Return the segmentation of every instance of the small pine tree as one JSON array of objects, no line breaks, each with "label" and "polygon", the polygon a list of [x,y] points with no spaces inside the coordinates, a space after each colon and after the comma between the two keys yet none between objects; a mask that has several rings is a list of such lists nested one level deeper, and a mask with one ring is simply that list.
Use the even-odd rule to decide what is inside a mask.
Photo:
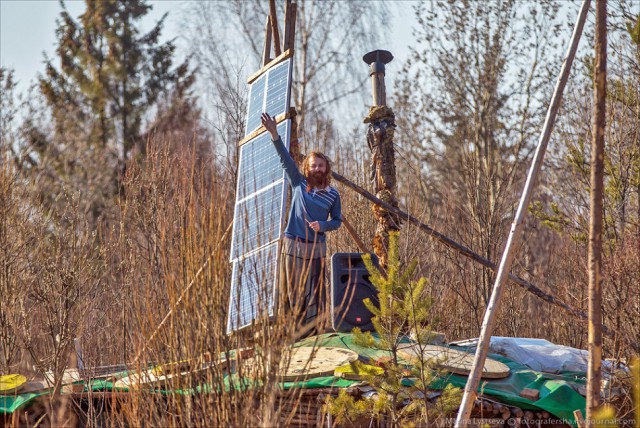
[{"label": "small pine tree", "polygon": [[378,418],[386,417],[391,426],[410,426],[419,420],[428,421],[447,413],[459,406],[461,394],[459,389],[448,386],[443,390],[440,399],[441,407],[436,409],[429,401],[428,389],[435,379],[433,362],[420,358],[413,367],[401,360],[398,352],[403,343],[407,343],[407,330],[413,331],[419,348],[427,343],[432,334],[429,325],[432,300],[425,293],[426,278],[421,278],[417,281],[413,279],[417,262],[413,261],[406,270],[402,271],[398,250],[398,232],[390,233],[387,273],[383,275],[373,263],[369,254],[363,258],[379,297],[379,308],[368,299],[363,302],[373,315],[373,324],[378,337],[357,328],[353,331],[357,345],[385,350],[390,357],[382,363],[385,373],[379,374],[358,361],[352,368],[378,392],[377,399],[356,399],[342,390],[337,398],[329,398],[326,409],[334,417],[337,424],[348,424],[361,417]]}]

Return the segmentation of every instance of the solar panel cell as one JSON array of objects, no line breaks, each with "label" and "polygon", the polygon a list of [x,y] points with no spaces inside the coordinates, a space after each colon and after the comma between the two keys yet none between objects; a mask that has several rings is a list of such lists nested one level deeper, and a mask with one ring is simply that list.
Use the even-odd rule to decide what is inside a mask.
[{"label": "solar panel cell", "polygon": [[247,110],[246,126],[245,135],[247,135],[254,131],[261,125],[260,120],[260,116],[263,111],[264,104],[265,86],[267,75],[265,74],[258,79],[251,85]]},{"label": "solar panel cell", "polygon": [[268,83],[265,104],[265,111],[272,116],[274,116],[285,113],[287,110],[287,98],[289,67],[290,61],[286,61],[275,67],[269,72],[267,81]]},{"label": "solar panel cell", "polygon": [[279,239],[282,221],[283,186],[280,182],[268,188],[238,204],[236,208],[234,220],[233,251],[232,258],[237,259],[252,251]]}]

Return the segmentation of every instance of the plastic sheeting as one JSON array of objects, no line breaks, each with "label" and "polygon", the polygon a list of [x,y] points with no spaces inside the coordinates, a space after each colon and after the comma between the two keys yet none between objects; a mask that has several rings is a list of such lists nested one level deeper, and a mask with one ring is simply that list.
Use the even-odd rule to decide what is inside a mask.
[{"label": "plastic sheeting", "polygon": [[[544,339],[501,337],[492,336],[489,348],[490,352],[499,354],[539,372],[554,373],[558,374],[568,372],[587,373],[588,351],[555,344]],[[478,338],[452,343],[452,345],[463,346],[477,346]]]}]

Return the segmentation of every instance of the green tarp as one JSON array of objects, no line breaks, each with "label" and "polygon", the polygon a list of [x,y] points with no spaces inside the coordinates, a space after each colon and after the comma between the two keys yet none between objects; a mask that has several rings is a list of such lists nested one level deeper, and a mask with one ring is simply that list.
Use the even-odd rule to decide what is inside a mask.
[{"label": "green tarp", "polygon": [[[585,411],[585,398],[574,390],[585,381],[575,374],[555,375],[536,372],[525,366],[498,355],[491,354],[488,356],[505,364],[510,368],[510,375],[503,379],[483,379],[478,390],[485,395],[494,397],[504,403],[526,409],[546,411],[572,425],[576,425],[573,415],[573,410]],[[350,349],[366,359],[377,359],[391,355],[387,352],[373,348],[360,347],[354,343],[353,335],[348,333],[330,333],[308,338],[298,342],[294,346],[340,347]],[[283,389],[298,388],[312,388],[331,387],[342,388],[354,385],[359,382],[329,376],[306,380],[302,382],[285,382],[281,385]],[[47,392],[22,394],[14,396],[0,396],[0,413],[11,413]],[[451,374],[437,378],[432,385],[432,389],[443,389],[448,383],[464,389],[467,377]],[[227,376],[222,383],[224,390],[252,388],[255,384],[251,381],[235,376]],[[204,384],[192,390],[176,391],[167,391],[159,390],[153,391],[164,394],[181,394],[210,393],[221,390],[220,386],[208,385]],[[85,390],[103,391],[128,390],[125,388],[115,388],[113,383],[95,380],[85,386]],[[518,395],[525,388],[537,389],[540,393],[540,397],[535,403]]]},{"label": "green tarp", "polygon": [[[548,374],[536,372],[523,365],[496,354],[489,354],[489,357],[506,364],[510,370],[509,377],[502,379],[482,379],[478,391],[486,395],[495,397],[501,402],[519,407],[523,409],[538,410],[544,410],[572,425],[576,425],[575,419],[573,415],[574,410],[580,410],[585,414],[586,399],[574,389],[584,384],[584,374],[579,375],[575,373],[560,375]],[[390,354],[388,352],[369,348],[363,348],[353,343],[353,335],[348,333],[331,333],[313,337],[299,342],[294,346],[322,346],[341,347],[350,349],[365,357],[376,359]],[[440,377],[431,385],[433,389],[441,389],[448,384],[462,388],[466,386],[467,376],[449,374],[445,377]],[[533,402],[518,395],[525,388],[537,389],[540,393],[540,397],[537,401]],[[453,349],[464,350],[465,348],[456,347]]]}]

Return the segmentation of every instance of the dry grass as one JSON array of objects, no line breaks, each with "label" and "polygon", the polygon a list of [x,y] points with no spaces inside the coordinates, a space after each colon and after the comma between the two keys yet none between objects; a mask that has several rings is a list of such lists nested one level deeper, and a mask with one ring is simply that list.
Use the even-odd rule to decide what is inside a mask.
[{"label": "dry grass", "polygon": [[[126,363],[143,368],[149,362],[179,361],[251,346],[261,351],[249,364],[238,363],[238,371],[255,370],[253,388],[225,388],[223,366],[213,364],[199,374],[168,381],[167,388],[185,390],[207,382],[212,391],[196,395],[131,393],[113,405],[80,409],[82,421],[93,426],[137,426],[143,421],[151,426],[274,426],[282,418],[292,421],[302,393],[293,393],[285,399],[279,398],[275,372],[284,348],[294,341],[290,323],[282,317],[230,336],[225,333],[231,274],[229,259],[235,183],[208,155],[191,148],[166,150],[161,141],[151,141],[142,166],[129,168],[124,184],[124,197],[105,210],[97,227],[90,227],[79,202],[91,194],[60,194],[65,212],[48,213],[38,198],[38,183],[24,180],[5,158],[0,173],[0,372],[22,372],[37,377],[51,369],[59,379],[66,365],[74,364],[73,338],[80,338],[86,366],[97,366]],[[493,275],[426,237],[407,224],[400,235],[402,260],[418,259],[417,275],[427,277],[434,302],[432,328],[446,333],[450,340],[477,336],[487,297],[487,279]],[[517,272],[570,304],[586,307],[585,246],[539,230],[534,221],[528,227]],[[605,342],[605,356],[628,359],[639,350],[627,345],[640,335],[639,288],[640,249],[631,238],[608,255],[605,288],[605,322],[616,331],[616,338]],[[557,343],[586,348],[586,325],[510,285],[503,303],[496,335],[546,338]],[[412,190],[414,181],[409,176],[399,177],[406,193],[401,203],[427,223],[465,243],[474,241],[474,232],[462,215],[449,216],[450,207],[427,207],[421,192]],[[345,214],[365,242],[370,244],[375,224],[369,205],[357,195],[339,186]],[[367,167],[350,159],[363,159],[367,153],[337,152],[335,170],[366,187]],[[356,252],[357,247],[343,230],[330,236],[329,254],[337,251]],[[45,409],[52,426],[68,417],[58,410],[59,387]]]}]

